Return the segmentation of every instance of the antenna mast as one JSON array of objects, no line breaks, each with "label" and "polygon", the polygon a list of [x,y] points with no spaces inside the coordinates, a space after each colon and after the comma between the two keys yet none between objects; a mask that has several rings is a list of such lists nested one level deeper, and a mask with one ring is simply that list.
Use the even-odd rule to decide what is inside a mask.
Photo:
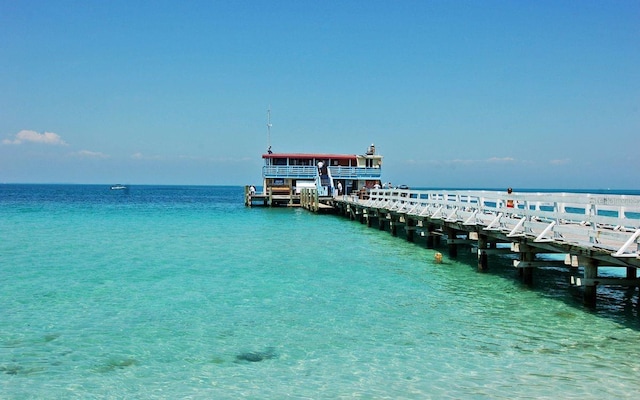
[{"label": "antenna mast", "polygon": [[267,115],[268,119],[267,123],[268,133],[268,152],[271,153],[271,136],[270,131],[272,126],[271,121],[271,112],[270,105],[267,111]]}]

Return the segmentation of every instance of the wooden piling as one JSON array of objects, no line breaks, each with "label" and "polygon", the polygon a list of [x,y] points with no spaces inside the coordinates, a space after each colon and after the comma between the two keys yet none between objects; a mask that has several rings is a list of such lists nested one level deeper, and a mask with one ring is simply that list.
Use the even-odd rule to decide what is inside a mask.
[{"label": "wooden piling", "polygon": [[596,306],[597,290],[598,264],[597,260],[590,258],[585,257],[585,258],[580,257],[579,260],[583,266],[584,270],[584,277],[585,283],[583,296],[583,300],[585,305],[592,308]]},{"label": "wooden piling", "polygon": [[488,268],[488,256],[486,251],[487,247],[487,236],[483,234],[478,233],[478,246],[477,250],[478,260],[478,271],[486,271]]},{"label": "wooden piling", "polygon": [[380,215],[379,213],[378,215],[378,229],[382,231],[386,230],[385,229],[386,214]]},{"label": "wooden piling", "polygon": [[406,228],[405,226],[406,232],[406,237],[407,241],[412,242],[414,242],[415,225],[415,221],[414,219],[405,217],[406,223]]},{"label": "wooden piling", "polygon": [[431,223],[427,223],[426,242],[426,246],[429,250],[434,248],[434,240],[435,238],[433,232],[435,229],[435,225]]},{"label": "wooden piling", "polygon": [[447,231],[448,245],[448,250],[450,258],[456,258],[457,256],[457,243],[456,245],[455,240],[457,237],[457,231],[453,228],[449,227],[445,230]]},{"label": "wooden piling", "polygon": [[392,214],[390,214],[391,218],[389,224],[390,231],[393,237],[397,236],[397,226],[398,222],[397,217]]},{"label": "wooden piling", "polygon": [[[522,272],[522,280],[524,284],[529,285],[533,285],[533,268],[528,266],[520,269]],[[520,252],[520,257],[521,261],[529,262],[534,260],[535,255],[532,251],[526,251],[521,253]]]}]

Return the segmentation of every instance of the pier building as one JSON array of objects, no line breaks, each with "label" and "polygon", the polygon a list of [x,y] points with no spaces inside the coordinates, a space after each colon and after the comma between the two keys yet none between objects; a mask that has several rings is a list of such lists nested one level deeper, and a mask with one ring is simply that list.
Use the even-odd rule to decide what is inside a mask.
[{"label": "pier building", "polygon": [[376,188],[381,186],[380,180],[382,169],[382,155],[376,153],[375,145],[371,144],[363,155],[352,154],[286,153],[269,153],[261,155],[264,162],[262,169],[262,187],[260,192],[249,186],[245,186],[245,205],[250,206],[258,205],[271,206],[300,206],[306,190],[318,198],[318,209],[323,208],[328,199],[345,194],[359,193],[366,194],[367,190]]}]

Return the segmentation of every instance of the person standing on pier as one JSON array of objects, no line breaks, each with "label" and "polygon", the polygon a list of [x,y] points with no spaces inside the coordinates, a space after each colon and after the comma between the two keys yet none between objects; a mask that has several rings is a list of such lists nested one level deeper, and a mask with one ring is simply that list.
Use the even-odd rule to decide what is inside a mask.
[{"label": "person standing on pier", "polygon": [[[508,198],[506,202],[506,206],[509,208],[514,208],[514,201],[512,198]],[[507,192],[509,196],[511,195],[513,190],[512,189],[510,186],[507,190]]]},{"label": "person standing on pier", "polygon": [[368,148],[366,154],[369,155],[374,155],[375,153],[375,145],[372,143]]}]

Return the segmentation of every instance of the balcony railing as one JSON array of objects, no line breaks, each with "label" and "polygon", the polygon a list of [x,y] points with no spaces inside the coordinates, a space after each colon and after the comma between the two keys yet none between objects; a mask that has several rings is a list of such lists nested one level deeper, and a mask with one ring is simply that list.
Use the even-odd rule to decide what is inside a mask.
[{"label": "balcony railing", "polygon": [[304,179],[314,179],[317,174],[317,167],[313,166],[263,166],[263,178],[281,178]]},{"label": "balcony railing", "polygon": [[340,166],[333,166],[328,168],[330,168],[331,174],[334,179],[379,179],[381,176],[381,168],[348,167]]},{"label": "balcony railing", "polygon": [[[317,174],[317,167],[313,166],[263,166],[263,178],[281,178],[304,179],[314,179]],[[331,175],[335,179],[379,179],[381,176],[381,168],[375,168],[349,167],[337,166],[329,167]]]}]

